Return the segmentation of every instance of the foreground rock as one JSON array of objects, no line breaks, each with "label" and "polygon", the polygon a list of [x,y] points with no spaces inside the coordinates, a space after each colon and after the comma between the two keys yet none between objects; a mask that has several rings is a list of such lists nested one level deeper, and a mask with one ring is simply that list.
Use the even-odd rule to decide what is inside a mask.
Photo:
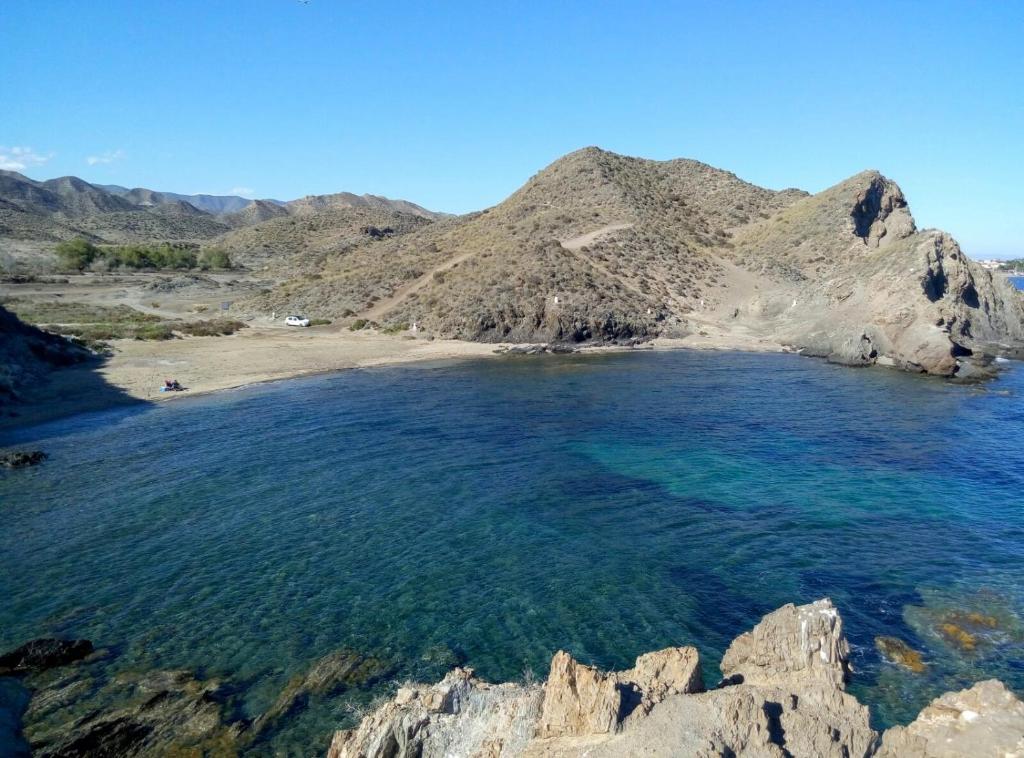
[{"label": "foreground rock", "polygon": [[907,756],[934,758],[957,755],[1008,757],[1024,751],[1024,704],[997,682],[983,682],[964,692],[944,695],[925,709],[913,724],[879,734],[870,727],[868,709],[843,690],[851,672],[841,618],[829,599],[802,606],[788,605],[768,615],[731,645],[720,665],[727,678],[718,689],[702,693],[698,654],[693,648],[671,648],[639,657],[631,670],[607,673],[579,663],[562,650],[554,656],[545,685],[489,684],[474,677],[470,669],[456,669],[435,686],[408,685],[354,729],[336,732],[328,754],[330,758],[368,758],[430,756],[698,756],[820,757]]},{"label": "foreground rock", "polygon": [[1024,705],[997,680],[988,680],[956,693],[947,693],[936,699],[920,713],[917,719],[906,727],[894,727],[885,733],[881,750],[876,755],[888,758],[953,758],[961,756],[1024,756]]}]

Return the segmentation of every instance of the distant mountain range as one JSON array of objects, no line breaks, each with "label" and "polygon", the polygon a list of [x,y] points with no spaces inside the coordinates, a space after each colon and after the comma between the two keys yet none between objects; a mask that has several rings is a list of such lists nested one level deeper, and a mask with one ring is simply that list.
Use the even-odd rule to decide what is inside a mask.
[{"label": "distant mountain range", "polygon": [[[110,193],[128,200],[136,205],[147,206],[158,205],[174,201],[186,202],[203,211],[216,215],[238,212],[253,204],[253,199],[235,195],[183,194],[139,188],[130,189],[119,185],[93,185]],[[282,206],[287,203],[278,200],[269,199],[260,201]]]},{"label": "distant mountain range", "polygon": [[288,202],[272,199],[255,200],[233,195],[184,194],[140,188],[92,184],[77,177],[67,177],[38,181],[13,171],[0,171],[0,238],[53,242],[80,236],[98,242],[120,243],[161,240],[174,241],[205,241],[227,234],[237,228],[286,216],[306,217],[327,210],[350,209],[354,211],[372,210],[385,213],[395,213],[433,220],[445,216],[405,200],[394,200],[379,196],[344,193],[305,197]]}]

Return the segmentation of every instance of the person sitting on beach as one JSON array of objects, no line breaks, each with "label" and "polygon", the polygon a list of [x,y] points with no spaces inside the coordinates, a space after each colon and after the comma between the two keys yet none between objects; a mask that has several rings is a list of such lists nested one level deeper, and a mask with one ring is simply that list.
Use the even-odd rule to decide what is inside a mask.
[{"label": "person sitting on beach", "polygon": [[165,391],[180,391],[182,388],[178,380],[174,379],[165,379],[165,385],[164,387]]}]

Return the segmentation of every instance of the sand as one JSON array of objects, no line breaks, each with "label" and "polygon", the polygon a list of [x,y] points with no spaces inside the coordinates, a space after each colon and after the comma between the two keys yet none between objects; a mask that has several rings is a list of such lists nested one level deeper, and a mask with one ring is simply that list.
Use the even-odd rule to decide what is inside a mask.
[{"label": "sand", "polygon": [[[379,334],[371,331],[355,332],[333,327],[295,328],[257,324],[226,337],[188,337],[166,341],[115,340],[111,343],[115,352],[98,366],[65,369],[52,373],[50,381],[38,387],[26,398],[29,402],[17,408],[18,416],[0,419],[0,430],[29,426],[60,417],[131,403],[172,402],[176,399],[264,382],[348,369],[428,361],[499,356],[502,345],[438,339],[431,340]],[[593,347],[581,349],[582,354],[634,349],[707,349],[757,351],[779,351],[782,347],[756,338],[708,332],[681,339],[659,339],[633,348]],[[174,394],[159,391],[165,379],[176,379],[188,390]]]},{"label": "sand", "polygon": [[[53,419],[124,404],[164,402],[258,383],[355,368],[429,361],[496,356],[504,345],[426,338],[409,334],[387,335],[370,330],[352,332],[343,324],[301,328],[283,326],[282,319],[249,318],[247,328],[227,337],[186,337],[164,341],[112,340],[113,354],[95,364],[54,371],[48,381],[30,390],[14,415],[0,418],[0,431],[29,426]],[[100,305],[128,305],[141,311],[173,318],[195,319],[197,306],[206,309],[202,317],[217,313],[220,302],[246,296],[263,283],[250,277],[211,276],[220,282],[220,287],[155,293],[144,287],[160,275],[138,274],[114,277],[90,275],[72,276],[66,284],[29,284],[7,287],[12,296],[38,299],[57,298]],[[631,349],[706,349],[752,351],[780,351],[783,347],[726,320],[718,311],[732,306],[724,303],[713,311],[690,314],[695,333],[681,339],[657,339]],[[176,379],[188,390],[178,393],[160,392],[165,379]],[[583,355],[631,348],[583,347]]]}]

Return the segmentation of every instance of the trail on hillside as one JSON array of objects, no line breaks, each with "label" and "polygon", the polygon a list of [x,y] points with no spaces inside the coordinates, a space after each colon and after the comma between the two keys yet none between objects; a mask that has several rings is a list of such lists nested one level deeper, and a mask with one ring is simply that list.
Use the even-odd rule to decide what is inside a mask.
[{"label": "trail on hillside", "polygon": [[563,248],[575,252],[590,244],[600,237],[615,231],[631,228],[635,225],[632,223],[620,223],[605,226],[593,231],[560,242]]},{"label": "trail on hillside", "polygon": [[625,288],[645,299],[648,297],[634,285],[627,281],[620,275],[612,271],[602,264],[594,260],[582,252],[582,248],[592,243],[601,237],[612,232],[633,227],[633,223],[622,223],[609,225],[561,242],[561,246],[580,260],[604,275],[619,283]]},{"label": "trail on hillside", "polygon": [[461,254],[448,260],[431,269],[416,279],[399,287],[391,296],[379,301],[370,308],[362,312],[359,317],[372,321],[380,318],[385,314],[399,305],[411,295],[426,286],[434,275],[447,270],[474,256],[476,251]]}]

